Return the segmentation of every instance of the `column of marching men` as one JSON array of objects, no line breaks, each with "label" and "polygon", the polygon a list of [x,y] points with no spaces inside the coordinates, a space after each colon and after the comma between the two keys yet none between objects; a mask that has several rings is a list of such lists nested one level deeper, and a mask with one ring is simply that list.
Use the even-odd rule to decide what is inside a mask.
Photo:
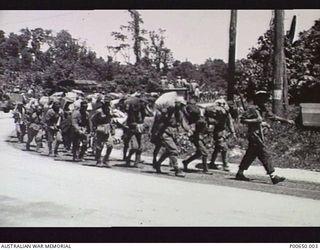
[{"label": "column of marching men", "polygon": [[[34,142],[36,146],[36,151],[55,157],[59,156],[59,150],[63,147],[72,154],[73,161],[78,162],[85,160],[85,155],[91,153],[95,156],[96,165],[100,167],[110,167],[109,159],[115,143],[120,143],[116,136],[116,128],[121,128],[123,132],[123,159],[128,167],[131,163],[131,159],[134,155],[134,166],[138,168],[142,160],[141,156],[144,150],[143,136],[148,134],[151,142],[154,146],[152,166],[157,173],[161,173],[161,165],[168,157],[170,166],[178,177],[184,177],[190,163],[198,158],[202,160],[203,174],[212,174],[208,169],[219,169],[215,159],[221,154],[223,168],[221,170],[229,172],[227,139],[231,137],[236,138],[233,122],[227,102],[223,99],[218,99],[212,106],[208,107],[202,112],[193,99],[186,103],[184,98],[177,97],[173,105],[165,106],[156,106],[153,100],[140,96],[124,98],[117,103],[117,108],[126,113],[127,117],[126,122],[119,122],[111,96],[99,94],[94,102],[91,97],[81,97],[74,101],[67,100],[67,98],[53,99],[48,98],[48,102],[44,102],[40,99],[33,99],[26,104],[18,103],[15,108],[13,114],[17,138],[22,143],[26,139],[26,150],[30,150],[30,145]],[[274,184],[282,181],[286,178],[274,175],[274,169],[271,163],[270,156],[265,148],[264,137],[261,127],[265,124],[256,106],[252,106],[241,118],[241,122],[248,126],[248,134],[249,146],[235,179],[246,181],[250,180],[242,174],[257,156],[261,161],[271,179]],[[183,165],[179,167],[178,160],[179,152],[177,140],[181,134],[185,134],[195,146],[195,153],[182,161]],[[205,138],[210,136],[214,139],[214,150],[208,163],[209,154]],[[148,127],[145,121],[147,116],[155,116],[152,126]],[[105,154],[101,153],[105,147]]]}]

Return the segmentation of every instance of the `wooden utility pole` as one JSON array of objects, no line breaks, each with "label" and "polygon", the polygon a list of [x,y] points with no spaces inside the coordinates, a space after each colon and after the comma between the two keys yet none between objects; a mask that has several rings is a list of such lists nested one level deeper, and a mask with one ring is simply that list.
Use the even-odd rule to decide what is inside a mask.
[{"label": "wooden utility pole", "polygon": [[[287,69],[286,64],[286,56],[284,53],[284,73],[283,92],[283,97],[284,101],[283,102],[284,110],[287,111],[288,111],[289,104],[288,91],[289,86],[288,85],[289,78]],[[296,17],[294,14],[294,16],[291,23],[290,29],[287,33],[286,35],[286,39],[285,44],[290,45],[293,43],[295,33],[296,25]]]},{"label": "wooden utility pole", "polygon": [[236,45],[236,38],[237,14],[237,10],[231,10],[230,24],[229,31],[229,50],[228,71],[228,83],[227,96],[227,100],[233,101],[234,97],[235,87],[235,76],[234,78],[235,72],[235,65]]},{"label": "wooden utility pole", "polygon": [[287,111],[289,106],[288,89],[288,75],[285,56],[284,54],[283,71],[283,75],[284,73],[283,80],[283,106],[285,111]]},{"label": "wooden utility pole", "polygon": [[284,70],[284,33],[284,10],[275,10],[275,24],[274,22],[275,27],[274,32],[275,30],[274,43],[274,54],[273,77],[273,100],[272,107],[273,113],[279,116],[282,116],[283,110],[283,106],[282,99],[283,95],[282,88],[283,90]]}]

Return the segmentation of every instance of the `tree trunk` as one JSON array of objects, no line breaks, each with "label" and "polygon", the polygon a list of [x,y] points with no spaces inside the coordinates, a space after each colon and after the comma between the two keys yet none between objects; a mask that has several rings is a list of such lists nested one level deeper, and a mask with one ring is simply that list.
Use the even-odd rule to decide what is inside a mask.
[{"label": "tree trunk", "polygon": [[283,49],[284,45],[284,28],[283,24],[284,18],[284,10],[275,10],[275,26],[274,49],[274,57],[273,80],[273,106],[272,104],[273,113],[279,116],[282,116],[283,107],[282,98],[283,93],[282,92],[283,87],[284,69],[284,53]]},{"label": "tree trunk", "polygon": [[133,49],[136,59],[136,64],[139,64],[141,59],[141,49],[140,30],[140,24],[141,20],[140,19],[140,15],[138,11],[134,10],[129,10],[130,13],[133,19],[133,36],[134,42]]},{"label": "tree trunk", "polygon": [[235,64],[236,44],[236,38],[237,14],[237,10],[231,10],[230,24],[229,31],[229,51],[228,72],[228,83],[227,98],[228,100],[233,101],[234,97],[234,88],[235,80],[234,76],[235,72]]}]

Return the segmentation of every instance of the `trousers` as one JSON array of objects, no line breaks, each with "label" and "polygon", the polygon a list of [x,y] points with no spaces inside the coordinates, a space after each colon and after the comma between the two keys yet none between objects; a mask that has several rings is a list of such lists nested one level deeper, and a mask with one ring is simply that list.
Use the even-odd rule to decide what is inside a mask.
[{"label": "trousers", "polygon": [[[88,141],[88,137],[86,134],[80,133],[76,133],[76,131],[73,135],[72,145],[72,149],[73,157],[76,158],[76,157],[83,158],[84,155],[87,149]],[[80,146],[81,143],[81,148],[79,154],[78,153]]]},{"label": "trousers", "polygon": [[247,170],[255,159],[258,158],[261,162],[267,173],[268,174],[272,174],[275,170],[272,164],[270,154],[267,150],[265,144],[259,140],[254,138],[249,139],[249,143],[248,148],[239,166],[240,171],[241,170]]},{"label": "trousers", "polygon": [[41,129],[36,129],[32,127],[29,127],[27,131],[28,140],[27,141],[27,147],[29,147],[31,142],[32,142],[34,138],[37,145],[37,150],[39,150],[41,146],[42,140],[42,136],[43,134]]}]

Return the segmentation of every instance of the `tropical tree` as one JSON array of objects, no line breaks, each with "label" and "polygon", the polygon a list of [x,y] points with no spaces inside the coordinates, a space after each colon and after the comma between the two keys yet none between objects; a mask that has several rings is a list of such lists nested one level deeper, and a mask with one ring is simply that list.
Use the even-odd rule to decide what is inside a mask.
[{"label": "tropical tree", "polygon": [[135,56],[135,63],[138,64],[140,63],[142,55],[141,56],[142,50],[142,43],[146,42],[146,38],[143,36],[147,34],[147,30],[141,28],[141,24],[143,24],[143,20],[139,12],[135,10],[128,10],[131,18],[127,25],[120,25],[120,31],[115,31],[111,33],[113,37],[117,44],[112,46],[107,46],[108,50],[112,53],[113,57],[115,57],[120,53],[126,62],[129,63],[130,59],[131,49]]},{"label": "tropical tree", "polygon": [[144,51],[146,55],[146,57],[151,59],[151,61],[152,65],[156,68],[157,72],[165,74],[168,72],[169,68],[173,61],[173,58],[171,50],[165,46],[165,30],[159,28],[158,32],[154,31],[150,31],[149,33],[150,45],[145,48]]}]

